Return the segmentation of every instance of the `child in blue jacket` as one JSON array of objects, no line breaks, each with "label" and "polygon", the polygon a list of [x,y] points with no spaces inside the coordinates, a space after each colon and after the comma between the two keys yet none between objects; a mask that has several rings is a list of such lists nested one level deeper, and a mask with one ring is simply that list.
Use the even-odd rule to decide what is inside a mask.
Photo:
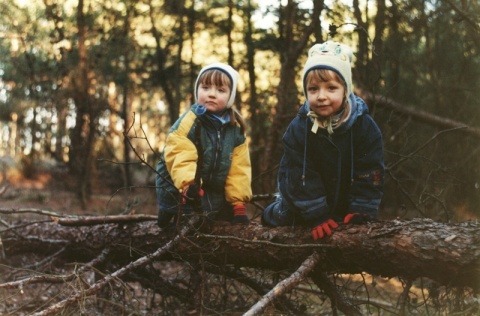
[{"label": "child in blue jacket", "polygon": [[312,228],[312,238],[316,240],[332,234],[332,230],[338,227],[337,222],[350,223],[361,223],[377,219],[379,207],[383,193],[383,184],[384,170],[382,134],[377,125],[369,114],[367,106],[364,101],[353,93],[351,63],[353,56],[352,50],[348,46],[338,43],[329,41],[310,48],[303,72],[303,87],[306,101],[288,127],[283,137],[284,154],[281,160],[278,176],[278,192],[276,200],[266,207],[262,219],[263,223],[270,226],[302,225]]},{"label": "child in blue jacket", "polygon": [[159,208],[158,223],[161,228],[168,226],[181,209],[183,214],[188,214],[195,210],[214,219],[228,220],[234,223],[248,223],[249,219],[246,212],[246,203],[252,198],[251,181],[251,166],[249,152],[245,134],[245,123],[240,113],[232,108],[235,98],[238,73],[231,66],[221,63],[213,63],[201,69],[195,84],[195,93],[196,103],[174,123],[167,136],[165,147],[157,167],[156,183],[157,203]]}]

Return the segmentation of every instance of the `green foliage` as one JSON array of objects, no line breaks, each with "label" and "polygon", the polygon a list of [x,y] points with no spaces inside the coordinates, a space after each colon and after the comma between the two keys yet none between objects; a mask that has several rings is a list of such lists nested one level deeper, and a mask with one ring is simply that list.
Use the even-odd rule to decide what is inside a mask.
[{"label": "green foliage", "polygon": [[[480,37],[478,0],[446,1],[415,0],[386,2],[385,12],[376,6],[383,2],[359,1],[334,1],[324,2],[319,27],[315,29],[294,63],[289,88],[279,88],[280,78],[286,68],[285,59],[303,38],[312,23],[313,1],[279,1],[264,8],[262,1],[210,0],[163,0],[141,1],[134,0],[84,1],[85,39],[81,42],[76,1],[4,0],[0,6],[0,155],[18,152],[24,175],[34,176],[41,159],[55,159],[65,165],[72,150],[81,147],[78,156],[93,154],[83,161],[87,167],[76,174],[80,180],[91,181],[94,190],[111,193],[138,185],[153,194],[153,171],[139,161],[155,166],[172,122],[191,105],[195,79],[202,66],[213,61],[232,61],[240,76],[237,105],[247,118],[255,186],[263,177],[275,182],[277,160],[267,162],[269,169],[263,173],[261,169],[276,113],[286,122],[294,116],[302,99],[299,76],[308,47],[315,42],[331,39],[351,45],[357,53],[354,74],[355,86],[388,98],[402,105],[475,128],[480,128]],[[384,134],[386,166],[385,193],[380,214],[383,219],[426,217],[441,221],[464,221],[480,217],[480,139],[462,129],[446,129],[431,123],[414,121],[406,115],[387,110],[376,104],[369,104],[371,113]],[[358,298],[363,313],[447,313],[478,313],[478,298],[451,289],[421,284],[408,287],[401,281],[375,279],[370,283],[362,276],[335,276],[336,285],[349,297]],[[81,311],[140,314],[153,307],[160,312],[176,310],[181,313],[196,311],[174,289],[182,289],[197,277],[200,269],[185,265],[184,271],[162,276],[178,288],[170,289],[159,276],[168,272],[169,266],[146,272],[147,277],[137,279],[155,295],[135,292],[123,283],[105,293],[103,310],[99,300],[82,300]],[[222,266],[219,270],[207,272],[209,283],[202,294],[205,312],[236,313],[244,311],[258,300],[244,283],[245,276],[269,289],[284,275],[267,275],[244,269],[242,278],[227,282],[223,274],[230,271]],[[280,304],[270,312],[331,313],[326,296],[308,281],[285,297],[287,305]],[[266,25],[252,23],[251,38],[247,44],[250,13]],[[85,72],[81,71],[81,43],[86,45]],[[16,300],[6,299],[6,310],[20,308]],[[135,200],[128,205],[112,208],[112,212],[129,211]],[[280,96],[291,100],[278,109]],[[83,182],[70,185],[77,191],[83,188]],[[372,300],[374,293],[385,301]],[[72,290],[77,285],[65,283]],[[34,293],[32,302],[41,295]],[[72,135],[75,127],[79,137]],[[24,304],[25,309],[35,304]]]},{"label": "green foliage", "polygon": [[[389,21],[388,33],[383,44],[382,86],[378,87],[381,94],[405,105],[442,117],[463,123],[467,126],[478,127],[480,116],[479,106],[480,92],[477,88],[480,83],[480,71],[478,54],[480,49],[473,33],[478,35],[478,29],[474,31],[466,20],[475,16],[464,17],[447,2],[419,3],[415,1],[406,1],[394,6]],[[438,127],[410,122],[406,117],[385,116],[380,113],[377,118],[384,132],[388,161],[391,164],[414,152],[415,154],[396,166],[391,175],[396,184],[388,187],[394,190],[400,188],[403,193],[399,198],[405,202],[404,197],[408,196],[407,208],[413,207],[419,211],[415,214],[446,220],[451,220],[458,209],[468,209],[472,212],[478,212],[474,206],[480,202],[478,198],[479,169],[480,161],[478,155],[479,141],[465,135],[460,131],[451,131],[440,134]],[[464,214],[464,219],[472,218],[473,214]],[[394,196],[393,191],[387,191],[387,195]]]},{"label": "green foliage", "polygon": [[[249,126],[249,133],[253,138],[251,152],[261,161],[278,101],[277,90],[285,55],[302,37],[311,23],[312,4],[307,1],[293,1],[291,8],[282,2],[264,7],[260,1],[182,1],[160,0],[148,2],[111,0],[106,2],[87,1],[84,8],[89,108],[98,112],[92,118],[96,125],[96,137],[110,146],[113,152],[124,153],[122,135],[129,129],[135,112],[135,133],[141,124],[148,127],[147,135],[153,144],[141,146],[144,154],[155,158],[161,150],[164,136],[170,125],[192,102],[193,83],[200,68],[206,63],[231,59],[241,75],[238,106],[256,123]],[[479,8],[474,1],[410,1],[388,2],[383,20],[376,21],[378,10],[372,3],[360,3],[357,9],[351,3],[335,1],[324,5],[321,16],[321,25],[308,40],[307,47],[317,41],[328,39],[346,42],[363,57],[356,64],[356,85],[387,97],[401,104],[478,128],[480,91],[480,67],[478,15]],[[59,159],[65,159],[60,146],[71,146],[70,133],[75,123],[77,107],[74,96],[78,93],[79,38],[76,7],[68,1],[47,2],[41,1],[24,2],[7,0],[0,4],[0,120],[11,123],[13,113],[17,114],[21,138],[17,143],[26,148],[36,148],[42,156],[54,155]],[[370,105],[372,113],[384,132],[387,166],[393,166],[387,179],[385,206],[394,216],[404,207],[415,210],[414,215],[437,216],[442,219],[451,219],[456,209],[465,208],[473,212],[479,201],[480,165],[478,140],[459,131],[444,132],[436,126],[411,121],[406,117]],[[253,26],[251,47],[254,59],[247,55],[246,34],[249,10],[258,18],[274,22],[265,27]],[[297,76],[292,91],[282,91],[298,103],[304,102]],[[250,87],[248,63],[253,61],[256,86]],[[285,116],[295,115],[298,104],[289,104]],[[302,56],[294,67],[298,74],[303,63]],[[385,25],[385,29],[379,36],[375,31]],[[230,20],[228,7],[231,3],[233,15]],[[116,159],[127,160],[118,153]],[[288,30],[288,19],[294,22]],[[229,52],[227,38],[232,40]],[[273,179],[277,176],[273,171],[269,176]],[[128,158],[136,159],[131,151]],[[100,157],[105,152],[95,151]]]}]

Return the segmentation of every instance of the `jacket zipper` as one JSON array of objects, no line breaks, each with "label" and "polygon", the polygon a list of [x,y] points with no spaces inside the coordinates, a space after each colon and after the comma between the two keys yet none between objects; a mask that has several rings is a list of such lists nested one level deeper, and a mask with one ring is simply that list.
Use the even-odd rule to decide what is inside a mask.
[{"label": "jacket zipper", "polygon": [[[216,129],[217,137],[216,136],[215,153],[213,163],[213,167],[209,175],[209,182],[211,183],[213,176],[214,173],[217,167],[217,163],[219,155],[219,153],[221,150],[221,144],[220,146],[221,140],[221,130]],[[211,211],[212,209],[212,204],[210,200],[210,198],[207,194],[207,199],[210,209]]]}]

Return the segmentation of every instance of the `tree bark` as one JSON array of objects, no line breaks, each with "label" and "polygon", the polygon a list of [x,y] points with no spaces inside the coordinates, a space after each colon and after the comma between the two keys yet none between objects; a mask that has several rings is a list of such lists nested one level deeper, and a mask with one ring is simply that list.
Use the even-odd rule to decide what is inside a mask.
[{"label": "tree bark", "polygon": [[83,208],[85,208],[91,192],[90,178],[92,165],[93,148],[92,148],[95,138],[95,123],[96,119],[93,101],[90,97],[91,93],[89,92],[90,86],[88,53],[86,45],[88,24],[85,20],[84,5],[84,1],[80,0],[77,7],[78,49],[79,60],[77,69],[72,75],[73,90],[72,94],[76,109],[76,123],[70,134],[71,142],[69,156],[69,167],[71,174],[77,178],[77,192]]},{"label": "tree bark", "polygon": [[[251,267],[276,271],[283,270],[295,271],[315,250],[320,257],[316,272],[359,273],[364,272],[385,277],[399,277],[409,280],[426,277],[442,285],[466,287],[479,291],[480,279],[480,224],[472,222],[449,224],[440,223],[427,219],[417,219],[409,221],[398,220],[357,225],[341,225],[332,236],[315,243],[311,240],[309,229],[298,227],[269,228],[253,223],[247,226],[221,222],[199,225],[178,242],[170,254],[174,253],[183,260],[204,260],[214,263],[229,263],[239,267]],[[110,253],[109,261],[119,265],[124,265],[161,248],[177,235],[174,229],[164,232],[157,227],[155,221],[131,222],[120,221],[100,225],[72,227],[71,218],[67,227],[55,222],[40,222],[29,224],[22,221],[0,233],[5,255],[4,264],[12,264],[17,256],[30,253],[44,258],[61,251],[63,261],[89,262],[108,248]]]},{"label": "tree bark", "polygon": [[[276,93],[278,101],[275,107],[275,112],[272,123],[267,136],[264,153],[263,162],[260,168],[262,173],[268,173],[271,167],[275,165],[278,160],[275,156],[278,155],[279,141],[283,132],[298,111],[294,108],[299,106],[298,93],[295,81],[297,69],[296,68],[298,60],[309,41],[311,34],[320,27],[320,15],[323,8],[323,1],[314,2],[313,10],[310,18],[311,22],[303,30],[299,32],[301,21],[295,18],[298,13],[298,5],[295,1],[289,0],[285,6],[279,5],[280,18],[279,23],[280,42],[282,51],[280,60],[281,64],[280,75],[280,79]],[[263,184],[263,192],[270,192],[274,190],[275,185],[266,177]]]}]

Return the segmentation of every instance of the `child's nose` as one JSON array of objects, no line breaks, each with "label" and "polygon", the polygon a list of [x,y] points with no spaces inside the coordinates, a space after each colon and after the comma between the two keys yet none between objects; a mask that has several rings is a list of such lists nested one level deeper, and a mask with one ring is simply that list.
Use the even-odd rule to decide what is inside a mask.
[{"label": "child's nose", "polygon": [[216,90],[217,89],[210,89],[208,95],[212,97],[215,97],[217,93]]},{"label": "child's nose", "polygon": [[318,94],[318,98],[320,99],[324,99],[326,95],[325,92],[325,90],[323,89],[319,89]]}]

